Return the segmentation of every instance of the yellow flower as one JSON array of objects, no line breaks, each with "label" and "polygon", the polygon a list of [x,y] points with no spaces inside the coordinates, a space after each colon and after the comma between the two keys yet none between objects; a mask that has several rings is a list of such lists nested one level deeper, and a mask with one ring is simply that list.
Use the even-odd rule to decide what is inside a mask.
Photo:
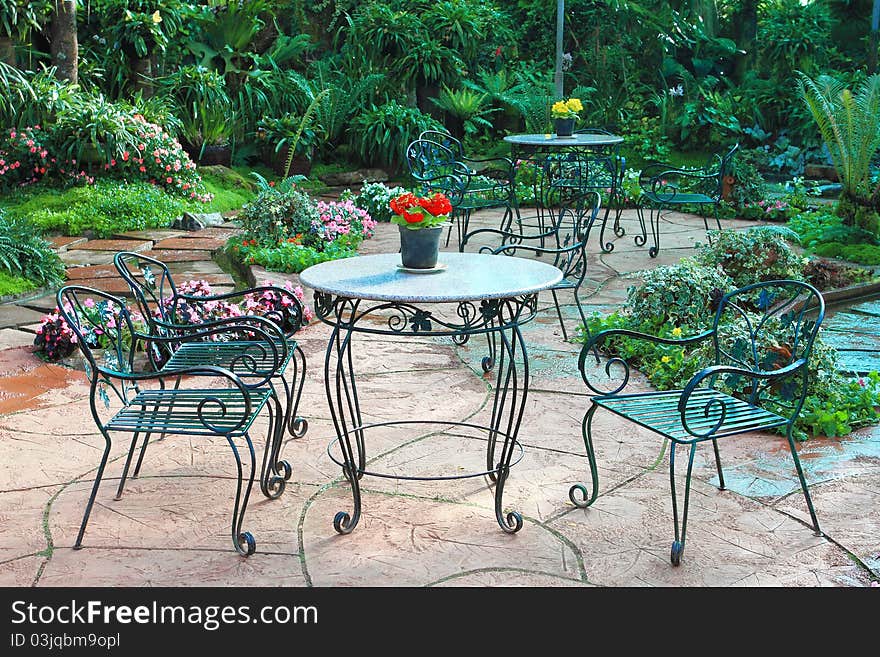
[{"label": "yellow flower", "polygon": [[558,101],[553,104],[552,108],[552,112],[558,114],[564,114],[567,112],[568,108],[566,103],[562,101]]},{"label": "yellow flower", "polygon": [[662,363],[666,364],[670,362],[672,360],[671,359],[668,355],[664,355],[661,359]]},{"label": "yellow flower", "polygon": [[156,10],[152,15],[152,19],[153,23],[158,23],[162,21],[161,15],[159,10]]},{"label": "yellow flower", "polygon": [[581,101],[577,98],[572,98],[567,101],[566,106],[569,110],[575,112],[579,112],[583,110],[583,106]]},{"label": "yellow flower", "polygon": [[678,327],[675,327],[672,331],[672,335],[675,337],[680,337],[682,334],[682,329]]}]

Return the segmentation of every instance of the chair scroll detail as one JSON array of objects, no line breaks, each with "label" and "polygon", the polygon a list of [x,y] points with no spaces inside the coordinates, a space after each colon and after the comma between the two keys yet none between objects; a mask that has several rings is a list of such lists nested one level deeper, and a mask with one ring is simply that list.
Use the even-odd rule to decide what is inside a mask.
[{"label": "chair scroll detail", "polygon": [[[775,430],[785,434],[815,533],[821,535],[818,520],[793,438],[794,425],[808,393],[810,354],[826,310],[822,295],[808,283],[786,280],[759,283],[728,292],[720,300],[711,328],[697,335],[679,339],[662,338],[621,329],[604,330],[588,340],[580,352],[578,367],[585,383],[593,394],[582,424],[582,434],[589,463],[590,491],[584,484],[573,484],[568,495],[579,508],[591,505],[598,497],[598,474],[592,434],[593,416],[600,407],[671,440],[670,475],[674,531],[670,562],[679,566],[685,543],[690,487],[696,446],[711,439],[720,489],[725,487],[717,439],[754,431]],[[601,369],[608,378],[607,386],[595,381],[590,363],[600,364],[598,347],[620,336],[660,344],[687,346],[710,340],[714,363],[697,372],[681,390],[623,394],[632,373],[628,362],[617,356],[611,357]],[[689,447],[682,512],[679,514],[675,475],[676,446]]]}]

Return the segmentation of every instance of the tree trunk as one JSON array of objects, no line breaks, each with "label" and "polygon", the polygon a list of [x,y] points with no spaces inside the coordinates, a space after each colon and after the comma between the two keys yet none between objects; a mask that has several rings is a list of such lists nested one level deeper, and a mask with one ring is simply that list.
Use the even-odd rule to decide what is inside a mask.
[{"label": "tree trunk", "polygon": [[736,28],[736,42],[739,49],[744,50],[745,54],[739,57],[736,63],[735,77],[738,82],[742,82],[746,73],[754,67],[754,55],[757,39],[757,16],[758,0],[743,0],[738,17],[732,21]]},{"label": "tree trunk", "polygon": [[10,37],[0,36],[0,61],[14,67],[16,64],[16,60],[14,46],[14,40]]},{"label": "tree trunk", "polygon": [[56,69],[56,77],[77,84],[78,76],[78,49],[76,15],[76,0],[58,0],[51,26],[51,50],[52,62]]},{"label": "tree trunk", "polygon": [[135,92],[140,91],[144,99],[151,98],[154,94],[154,88],[152,78],[152,61],[150,56],[143,58],[134,58],[132,61],[132,84]]}]

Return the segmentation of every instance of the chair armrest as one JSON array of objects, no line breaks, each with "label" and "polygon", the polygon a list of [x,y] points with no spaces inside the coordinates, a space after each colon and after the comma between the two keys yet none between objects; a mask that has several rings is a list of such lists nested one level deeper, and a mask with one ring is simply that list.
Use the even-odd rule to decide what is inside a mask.
[{"label": "chair armrest", "polygon": [[[485,253],[493,253],[497,249],[502,249],[509,246],[522,246],[524,241],[529,240],[538,240],[555,239],[556,232],[552,230],[544,233],[532,235],[522,235],[518,233],[491,228],[485,228],[468,232],[463,236],[459,249],[463,253],[465,245],[474,237],[480,235],[488,235],[497,236],[497,242],[498,246],[485,246],[480,248],[478,252]],[[534,247],[535,250],[541,247]],[[530,245],[528,248],[533,249]]]},{"label": "chair armrest", "polygon": [[[204,390],[204,395],[197,407],[197,415],[199,420],[208,430],[221,434],[228,434],[239,430],[246,424],[251,414],[252,406],[248,386],[233,372],[225,368],[214,366],[199,366],[170,371],[139,374],[117,372],[98,366],[97,370],[106,379],[116,379],[126,383],[136,383],[154,380],[161,381],[164,389],[164,379],[169,378],[175,378],[186,375],[209,376],[221,377],[227,380],[241,393],[243,408],[234,415],[232,419],[239,418],[233,427],[218,427],[207,420],[204,415],[204,410],[207,405],[219,408],[224,418],[231,413],[225,403],[211,394],[211,390]],[[100,378],[95,377],[91,386],[93,395]]]},{"label": "chair armrest", "polygon": [[780,369],[771,371],[761,370],[750,370],[733,366],[723,365],[716,365],[707,367],[695,374],[684,388],[679,398],[678,407],[684,429],[693,436],[702,438],[714,434],[723,423],[727,414],[727,407],[723,401],[716,399],[709,400],[703,407],[702,416],[708,418],[713,407],[720,410],[720,416],[713,426],[703,432],[694,430],[688,425],[687,416],[689,410],[693,416],[695,406],[689,404],[692,395],[703,381],[721,374],[736,374],[747,378],[771,381],[785,378],[806,367],[807,362],[805,358],[801,358]]},{"label": "chair armrest", "polygon": [[587,374],[585,366],[588,355],[592,353],[596,360],[597,365],[601,362],[598,351],[598,346],[607,339],[616,336],[633,338],[657,344],[676,345],[683,345],[694,344],[714,335],[714,328],[690,337],[674,339],[650,335],[624,329],[610,329],[600,332],[593,336],[584,344],[579,355],[578,366],[584,383],[596,394],[604,396],[617,394],[623,390],[629,382],[630,374],[630,366],[625,359],[618,356],[611,357],[604,368],[607,375],[613,378],[611,371],[612,366],[622,366],[622,379],[619,385],[611,390],[604,390],[594,385]]}]

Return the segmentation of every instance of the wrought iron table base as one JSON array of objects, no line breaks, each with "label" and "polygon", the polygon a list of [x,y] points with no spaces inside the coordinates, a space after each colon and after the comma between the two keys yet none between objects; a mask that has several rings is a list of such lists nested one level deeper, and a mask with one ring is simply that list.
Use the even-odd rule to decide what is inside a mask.
[{"label": "wrought iron table base", "polygon": [[[495,515],[500,528],[507,533],[515,533],[523,527],[522,516],[515,511],[504,512],[503,491],[511,469],[521,458],[522,448],[517,439],[528,392],[528,358],[519,325],[533,318],[537,309],[537,294],[482,301],[478,310],[474,302],[459,302],[455,309],[456,321],[446,321],[411,304],[399,302],[369,302],[362,305],[362,300],[315,292],[316,315],[333,327],[325,358],[325,392],[337,437],[328,448],[332,460],[340,465],[352,492],[352,511],[338,511],[333,520],[334,529],[341,534],[348,534],[358,525],[362,509],[360,479],[364,475],[413,480],[439,480],[486,476],[495,481]],[[407,420],[365,424],[362,419],[352,352],[352,338],[355,333],[387,335],[440,336],[451,337],[456,344],[465,344],[472,335],[486,334],[494,336],[496,345],[493,365],[497,367],[495,390],[489,426],[447,421]],[[397,476],[367,470],[365,433],[367,429],[402,424],[437,424],[468,427],[488,432],[485,471],[463,475],[428,477]],[[373,317],[380,311],[390,312],[386,328],[357,325],[367,314]],[[330,448],[335,444],[339,444],[341,459],[335,458]]]}]

